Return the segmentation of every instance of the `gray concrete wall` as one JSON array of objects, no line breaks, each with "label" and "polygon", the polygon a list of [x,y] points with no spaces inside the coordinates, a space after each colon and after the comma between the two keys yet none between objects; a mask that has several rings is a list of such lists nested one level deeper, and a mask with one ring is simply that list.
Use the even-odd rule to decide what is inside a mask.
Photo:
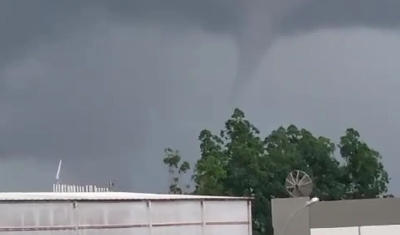
[{"label": "gray concrete wall", "polygon": [[310,213],[310,228],[322,228],[345,227],[358,226],[381,225],[400,224],[400,198],[387,198],[385,199],[374,199],[352,200],[321,202],[313,204],[309,209]]},{"label": "gray concrete wall", "polygon": [[[272,219],[275,232],[275,235],[310,235],[310,229],[322,229],[350,227],[358,227],[359,231],[356,234],[362,234],[360,229],[364,226],[395,225],[400,225],[400,198],[373,199],[353,200],[349,200],[322,202],[315,203],[308,207],[303,207],[308,198],[289,198],[285,199],[272,199]],[[293,217],[288,220],[291,214],[302,207]],[[287,223],[285,231],[281,231],[285,223]],[[400,234],[397,229],[395,234]]]},{"label": "gray concrete wall", "polygon": [[[304,206],[309,199],[310,198],[285,198],[283,199],[274,199],[271,201],[272,211],[272,221],[274,229],[274,235],[310,235],[309,218],[309,208]],[[290,215],[296,211],[298,211],[292,216]]]}]

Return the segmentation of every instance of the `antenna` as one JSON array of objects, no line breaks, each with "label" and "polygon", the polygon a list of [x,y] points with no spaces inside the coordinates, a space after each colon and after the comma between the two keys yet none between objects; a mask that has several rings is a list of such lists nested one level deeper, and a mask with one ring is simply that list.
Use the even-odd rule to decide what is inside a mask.
[{"label": "antenna", "polygon": [[108,182],[107,183],[107,187],[105,187],[109,190],[107,191],[113,191],[114,185],[115,187],[115,183],[112,181]]},{"label": "antenna", "polygon": [[62,160],[60,160],[59,163],[55,179],[56,179],[56,184],[59,184],[59,180],[62,163]]},{"label": "antenna", "polygon": [[106,192],[110,192],[114,184],[113,182],[109,182],[106,187],[99,187],[95,185],[82,185],[64,184],[60,184],[59,179],[60,181],[60,175],[62,164],[62,160],[60,160],[59,163],[56,174],[55,178],[57,183],[53,184],[53,192],[58,193],[73,193],[71,192],[78,193],[89,193]]},{"label": "antenna", "polygon": [[312,192],[313,188],[313,184],[312,180],[308,174],[303,171],[297,170],[293,170],[295,171],[290,172],[286,178],[286,182],[285,185],[288,193],[293,197],[308,197]]}]

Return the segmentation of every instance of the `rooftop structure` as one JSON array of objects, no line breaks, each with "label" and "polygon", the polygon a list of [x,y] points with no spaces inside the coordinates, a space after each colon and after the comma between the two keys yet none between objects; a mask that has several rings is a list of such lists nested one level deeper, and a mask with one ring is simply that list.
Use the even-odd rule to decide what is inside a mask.
[{"label": "rooftop structure", "polygon": [[145,235],[171,235],[186,234],[209,235],[218,234],[241,235],[251,235],[252,231],[251,214],[251,202],[249,198],[205,196],[136,193],[120,192],[43,192],[21,193],[0,193],[0,233],[15,234],[46,234],[84,234],[88,235],[95,234],[120,235],[130,234]]},{"label": "rooftop structure", "polygon": [[191,195],[165,194],[153,194],[141,193],[119,192],[35,192],[25,193],[12,192],[8,193],[0,193],[0,201],[85,201],[89,200],[100,201],[111,201],[115,200],[134,201],[159,200],[212,200],[216,201],[231,200],[250,200],[250,198],[236,197],[207,196]]},{"label": "rooftop structure", "polygon": [[56,176],[56,181],[53,187],[53,192],[16,192],[0,193],[0,233],[15,234],[82,234],[88,235],[95,234],[120,235],[130,234],[145,235],[172,235],[187,234],[208,235],[219,234],[242,235],[251,235],[252,231],[251,212],[251,198],[166,194],[159,194],[120,192],[115,192],[111,190],[113,183],[109,183],[106,188],[93,185],[86,185],[82,186],[65,184],[60,184],[59,178],[62,161],[60,161]]},{"label": "rooftop structure", "polygon": [[390,235],[395,235],[400,234],[400,198],[383,198],[369,199],[349,200],[327,201],[318,202],[308,207],[303,207],[309,198],[300,198],[272,199],[272,216],[275,235],[334,235],[338,234],[343,235],[375,235],[379,234]]}]

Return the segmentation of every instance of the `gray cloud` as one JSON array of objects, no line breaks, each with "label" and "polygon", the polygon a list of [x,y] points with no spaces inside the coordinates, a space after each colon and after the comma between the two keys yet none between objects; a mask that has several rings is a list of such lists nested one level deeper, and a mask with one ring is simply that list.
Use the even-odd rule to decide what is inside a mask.
[{"label": "gray cloud", "polygon": [[[18,163],[28,169],[32,159],[45,164],[32,166],[43,174],[53,178],[59,158],[64,159],[63,180],[100,183],[113,179],[124,189],[157,190],[167,185],[166,172],[162,173],[162,148],[169,146],[179,148],[192,159],[196,158],[197,145],[196,138],[199,130],[205,127],[218,128],[230,112],[229,97],[231,92],[240,93],[251,80],[269,48],[282,36],[300,35],[322,29],[354,26],[387,29],[396,27],[400,21],[394,9],[400,10],[397,1],[384,0],[347,1],[321,1],[305,0],[243,1],[235,0],[228,3],[213,0],[193,1],[176,0],[166,1],[155,0],[141,1],[115,0],[80,1],[76,0],[55,2],[40,0],[27,2],[20,0],[0,2],[0,11],[3,15],[0,64],[0,153],[5,162],[13,166]],[[265,93],[274,89],[266,78]],[[43,188],[48,184],[38,183],[38,188]]]},{"label": "gray cloud", "polygon": [[352,28],[356,27],[373,28],[384,30],[396,28],[400,27],[400,16],[396,13],[400,7],[400,2],[395,0],[384,0],[380,1],[372,0],[354,0],[350,1],[342,0],[335,1],[323,0],[321,1],[309,1],[305,4],[304,4],[282,21],[279,27],[279,31],[284,34],[292,35],[298,33],[330,28]]},{"label": "gray cloud", "polygon": [[[178,29],[184,27],[189,28],[198,27],[206,31],[219,34],[224,33],[231,35],[236,40],[239,51],[239,57],[235,91],[239,91],[244,81],[253,77],[258,64],[276,38],[282,34],[289,34],[331,27],[349,27],[353,26],[387,28],[398,27],[400,20],[396,10],[400,7],[399,1],[391,0],[358,0],[348,1],[342,0],[336,1],[324,0],[320,1],[312,0],[303,0],[265,1],[261,0],[249,1],[237,0],[226,2],[212,0],[196,1],[175,0],[166,2],[157,0],[139,1],[115,0],[117,1],[102,0],[70,1],[50,4],[45,0],[37,0],[28,4],[19,0],[14,1],[4,1],[2,10],[5,19],[12,22],[14,28],[25,30],[15,30],[11,33],[7,33],[3,40],[9,45],[4,48],[3,58],[10,60],[10,56],[18,56],[16,49],[26,51],[32,43],[46,39],[45,35],[60,35],[73,25],[87,22],[88,18],[71,21],[72,17],[85,15],[87,9],[100,8],[111,14],[108,17],[121,23],[149,25],[149,24],[166,25]],[[24,17],[15,17],[19,14]],[[12,40],[14,46],[9,44]],[[25,8],[19,7],[24,4]]]}]

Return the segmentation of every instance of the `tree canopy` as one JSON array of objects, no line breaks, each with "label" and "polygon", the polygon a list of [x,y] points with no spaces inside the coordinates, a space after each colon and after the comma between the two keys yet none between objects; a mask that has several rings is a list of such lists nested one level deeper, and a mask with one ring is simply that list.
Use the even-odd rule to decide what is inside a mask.
[{"label": "tree canopy", "polygon": [[200,157],[194,166],[192,178],[194,186],[194,190],[188,192],[189,186],[182,187],[179,183],[179,175],[187,173],[190,168],[190,164],[182,159],[178,151],[167,149],[164,162],[169,168],[171,173],[176,175],[170,187],[170,193],[182,193],[235,196],[249,196],[254,197],[252,212],[254,234],[272,234],[272,227],[270,209],[270,199],[289,196],[284,187],[285,179],[288,173],[293,170],[301,170],[309,174],[313,180],[314,184],[312,196],[316,196],[323,200],[333,200],[388,197],[392,195],[386,195],[389,177],[381,161],[381,155],[362,141],[358,132],[351,128],[347,129],[336,146],[329,138],[314,136],[310,131],[291,125],[287,127],[279,127],[264,138],[260,137],[260,132],[245,116],[241,110],[235,109],[231,117],[225,122],[225,126],[217,135],[208,130],[202,130],[199,136],[200,146]]}]

